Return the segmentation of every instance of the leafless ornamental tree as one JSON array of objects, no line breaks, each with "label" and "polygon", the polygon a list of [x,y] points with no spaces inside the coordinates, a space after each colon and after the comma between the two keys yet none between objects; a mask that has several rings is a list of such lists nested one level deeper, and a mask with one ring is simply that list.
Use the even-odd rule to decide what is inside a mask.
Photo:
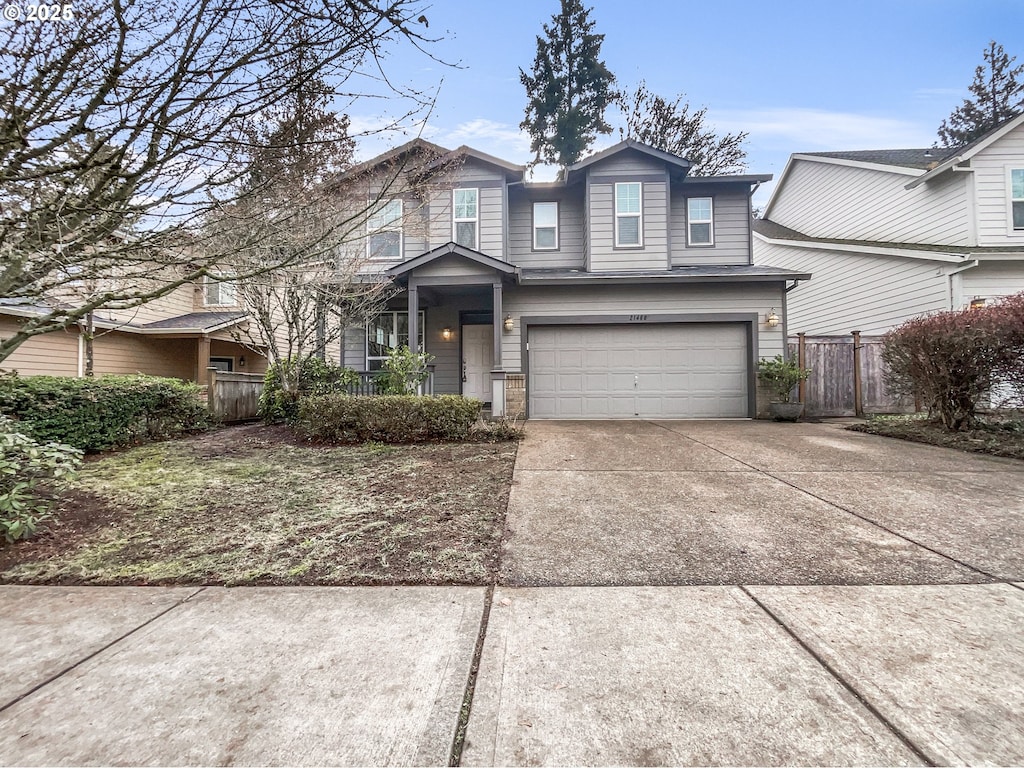
[{"label": "leafless ornamental tree", "polygon": [[[0,37],[0,301],[34,309],[15,335],[0,340],[0,363],[30,337],[79,323],[97,309],[122,310],[136,307],[218,270],[239,245],[203,235],[210,218],[249,192],[241,178],[247,172],[254,128],[264,122],[274,106],[293,96],[303,79],[317,78],[351,98],[366,90],[411,99],[411,111],[423,106],[416,92],[396,90],[381,68],[389,45],[423,45],[424,17],[414,0],[237,0],[75,0],[74,19],[4,24]],[[301,78],[296,77],[290,52],[298,39],[304,45]],[[279,263],[257,262],[255,272],[286,265],[296,254],[281,251]],[[253,221],[245,247],[265,234],[265,224]]]}]

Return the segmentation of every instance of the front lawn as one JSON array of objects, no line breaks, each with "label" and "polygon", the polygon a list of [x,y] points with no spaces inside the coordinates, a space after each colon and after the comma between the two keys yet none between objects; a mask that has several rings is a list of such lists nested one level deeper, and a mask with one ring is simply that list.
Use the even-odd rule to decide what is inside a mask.
[{"label": "front lawn", "polygon": [[870,418],[866,423],[853,425],[847,428],[852,430],[973,452],[1024,460],[1024,417],[983,417],[976,429],[953,432],[946,430],[940,423],[928,420],[922,416],[884,416]]},{"label": "front lawn", "polygon": [[372,443],[358,446],[327,447],[304,445],[283,428],[244,425],[181,440],[148,445],[88,461],[82,468],[80,481],[59,505],[56,519],[37,537],[0,548],[0,583],[119,585],[194,584],[231,585],[280,584],[489,584],[495,571],[516,448],[516,443],[463,443],[392,446]]}]

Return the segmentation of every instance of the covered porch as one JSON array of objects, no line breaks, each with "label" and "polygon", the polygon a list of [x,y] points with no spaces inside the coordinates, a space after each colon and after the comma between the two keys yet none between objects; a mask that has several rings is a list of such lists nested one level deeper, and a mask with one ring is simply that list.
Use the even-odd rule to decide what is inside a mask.
[{"label": "covered porch", "polygon": [[[430,354],[433,358],[433,391],[437,394],[458,394],[479,399],[488,406],[493,417],[506,416],[506,388],[505,349],[511,330],[511,318],[503,310],[503,294],[516,281],[517,267],[451,242],[389,270],[389,275],[404,292],[393,304],[396,323],[401,321],[399,313],[407,319],[407,338],[411,349]],[[369,353],[375,341],[368,333],[367,348]]]}]

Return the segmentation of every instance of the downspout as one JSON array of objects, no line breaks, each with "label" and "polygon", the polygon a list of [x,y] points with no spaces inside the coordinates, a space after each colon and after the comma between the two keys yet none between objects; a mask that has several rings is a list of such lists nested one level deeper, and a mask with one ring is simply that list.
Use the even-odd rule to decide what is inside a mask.
[{"label": "downspout", "polygon": [[965,263],[958,267],[946,273],[948,278],[948,283],[947,288],[949,303],[948,305],[950,310],[955,310],[957,307],[955,284],[959,282],[961,273],[979,266],[980,262],[976,259]]}]

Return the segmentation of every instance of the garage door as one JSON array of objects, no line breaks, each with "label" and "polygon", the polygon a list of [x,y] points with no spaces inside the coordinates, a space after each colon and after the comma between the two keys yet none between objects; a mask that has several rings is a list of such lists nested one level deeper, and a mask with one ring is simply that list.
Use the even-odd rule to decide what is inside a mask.
[{"label": "garage door", "polygon": [[742,324],[685,324],[554,326],[529,328],[529,379],[530,417],[541,419],[664,418],[715,418],[748,416],[748,352],[746,326]]}]

